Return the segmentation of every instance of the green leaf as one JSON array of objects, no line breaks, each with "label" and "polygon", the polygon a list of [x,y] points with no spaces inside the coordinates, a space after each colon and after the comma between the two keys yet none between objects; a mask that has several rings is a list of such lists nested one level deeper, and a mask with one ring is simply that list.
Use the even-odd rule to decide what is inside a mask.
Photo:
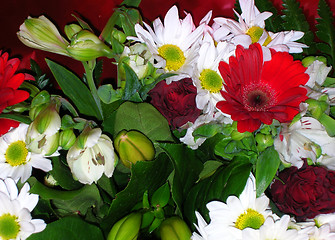
[{"label": "green leaf", "polygon": [[131,171],[131,175],[130,180],[126,188],[118,193],[110,206],[109,213],[103,220],[101,225],[105,232],[108,232],[115,222],[123,217],[128,214],[137,203],[142,201],[143,194],[147,191],[149,195],[153,194],[157,189],[165,183],[172,169],[169,159],[167,158],[165,154],[160,154],[155,160],[151,161],[142,162],[138,162],[132,166]]},{"label": "green leaf", "polygon": [[72,190],[77,189],[84,186],[79,182],[74,180],[71,172],[69,168],[62,162],[60,158],[64,158],[63,154],[59,157],[56,157],[52,158],[53,168],[51,172],[50,173],[57,182],[63,189],[68,190]]},{"label": "green leaf", "polygon": [[168,202],[170,198],[170,189],[169,184],[167,181],[166,183],[155,191],[152,196],[151,200],[151,204],[153,207],[157,207],[158,205],[161,209],[162,208],[167,205]]},{"label": "green leaf", "polygon": [[101,120],[103,117],[100,112],[93,97],[91,93],[85,84],[74,74],[62,66],[50,60],[46,59],[48,65],[56,80],[66,96],[68,96],[76,106],[81,114],[89,116],[93,116]]},{"label": "green leaf", "polygon": [[130,7],[138,7],[141,1],[142,0],[125,0],[120,4],[123,5]]},{"label": "green leaf", "polygon": [[106,104],[110,104],[121,99],[123,94],[123,92],[119,89],[115,90],[111,84],[106,84],[101,86],[100,86],[98,90],[98,95],[102,102]]},{"label": "green leaf", "polygon": [[162,143],[159,145],[169,157],[173,164],[174,168],[174,173],[172,183],[172,197],[180,210],[182,209],[182,205],[189,191],[193,185],[198,179],[201,171],[203,167],[202,162],[197,158],[196,151],[192,150],[185,145],[181,144],[176,144]]},{"label": "green leaf", "polygon": [[27,116],[20,115],[16,114],[0,114],[0,118],[9,119],[17,121],[22,123],[29,124],[31,123],[31,119]]},{"label": "green leaf", "polygon": [[310,29],[310,27],[302,10],[298,1],[296,0],[283,0],[283,6],[284,8],[282,17],[284,21],[283,26],[285,30],[290,30],[301,31],[305,33],[303,37],[299,40],[297,41],[305,44],[310,47],[304,49],[304,53],[309,54],[307,55],[314,54],[315,54],[316,51],[313,40],[314,40],[314,35]]},{"label": "green leaf", "polygon": [[142,86],[136,74],[131,67],[127,64],[123,62],[119,65],[121,65],[121,68],[123,68],[125,72],[126,80],[125,80],[126,82],[124,92],[123,100],[130,100],[139,90]]},{"label": "green leaf", "polygon": [[222,132],[222,131],[224,127],[222,124],[218,124],[212,123],[214,124],[208,123],[210,124],[205,124],[197,128],[193,133],[193,135],[196,141],[199,138],[203,137],[208,138],[212,137],[218,133]]},{"label": "green leaf", "polygon": [[325,0],[319,0],[318,11],[318,15],[321,17],[316,19],[318,23],[316,26],[318,30],[316,34],[319,39],[325,43],[322,44],[317,44],[317,48],[326,56],[327,56],[327,61],[329,65],[335,66],[335,34],[334,21],[333,14],[329,6]]},{"label": "green leaf", "polygon": [[57,206],[57,210],[61,215],[61,213],[66,214],[79,212],[85,214],[88,208],[94,206],[98,206],[101,204],[101,200],[99,192],[95,184],[90,185],[86,185],[78,190],[69,191],[65,191],[49,188],[37,181],[35,178],[31,177],[28,181],[29,181],[31,187],[30,192],[34,193],[39,195],[41,199],[50,200]]},{"label": "green leaf", "polygon": [[273,146],[268,148],[263,152],[261,153],[256,163],[256,194],[258,198],[267,188],[272,181],[277,171],[280,164],[280,160],[278,152],[275,150]]},{"label": "green leaf", "polygon": [[203,170],[200,172],[199,176],[199,180],[202,180],[213,175],[218,168],[223,165],[223,163],[219,161],[209,160],[211,161],[207,161],[204,163],[204,167]]},{"label": "green leaf", "polygon": [[171,134],[169,126],[167,120],[160,114],[158,110],[151,105],[147,103],[139,103],[125,102],[109,117],[104,120],[103,124],[104,130],[115,136],[122,130],[137,130],[141,132],[147,136],[151,141],[173,141]]},{"label": "green leaf", "polygon": [[104,240],[102,232],[98,227],[88,223],[78,217],[70,216],[71,217],[66,217],[56,221],[48,224],[45,230],[39,233],[34,234],[29,237],[28,240],[47,240],[45,239],[52,240],[68,239],[75,240],[91,240],[93,235],[95,240]]},{"label": "green leaf", "polygon": [[208,211],[206,207],[207,203],[213,200],[217,200],[225,202],[228,196],[234,195],[238,197],[243,190],[250,173],[252,166],[247,158],[240,157],[236,157],[227,165],[221,167],[217,169],[215,173],[210,177],[203,180],[199,182],[190,190],[186,200],[184,203],[184,215],[188,221],[190,227],[196,222],[195,211],[197,211],[201,213],[208,222],[209,219]]}]

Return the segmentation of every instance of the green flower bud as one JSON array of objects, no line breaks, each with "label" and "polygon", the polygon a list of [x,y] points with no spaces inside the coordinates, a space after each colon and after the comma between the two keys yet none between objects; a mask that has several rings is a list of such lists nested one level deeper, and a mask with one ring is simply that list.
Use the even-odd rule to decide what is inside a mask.
[{"label": "green flower bud", "polygon": [[82,30],[73,36],[71,40],[71,44],[67,47],[67,51],[71,57],[72,57],[77,60],[82,61],[88,61],[93,60],[99,57],[105,56],[110,58],[113,57],[113,51],[106,45],[95,35],[91,32],[87,30]]},{"label": "green flower bud", "polygon": [[309,56],[307,57],[306,57],[301,61],[304,67],[307,67],[311,65],[316,59],[316,57],[314,56]]},{"label": "green flower bud", "polygon": [[261,134],[263,133],[258,133],[255,137],[255,139],[257,143],[257,148],[259,152],[263,151],[268,147],[273,145],[274,141],[274,140],[271,135]]},{"label": "green flower bud", "polygon": [[126,40],[126,35],[121,31],[114,28],[112,31],[112,36],[121,43],[124,43]]},{"label": "green flower bud", "polygon": [[167,219],[162,222],[159,229],[160,235],[162,240],[188,240],[191,238],[192,234],[189,228],[185,222],[180,218],[175,216]]},{"label": "green flower bud", "polygon": [[73,131],[72,129],[66,129],[60,133],[59,144],[62,149],[66,150],[70,149],[75,142],[76,140],[76,136]]},{"label": "green flower bud", "polygon": [[319,119],[320,119],[323,113],[328,109],[328,105],[327,103],[323,101],[319,101],[314,99],[307,99],[305,102],[309,104],[308,107],[308,109],[311,113],[314,118]]},{"label": "green flower bud", "polygon": [[43,15],[38,18],[34,18],[28,17],[20,27],[20,31],[16,34],[21,41],[21,42],[30,47],[55,53],[68,56],[66,48],[69,43],[62,37],[57,29],[53,23]]},{"label": "green flower bud", "polygon": [[68,24],[70,25],[66,25],[64,28],[65,33],[68,38],[68,39],[72,39],[73,36],[82,30],[82,28],[77,24]]},{"label": "green flower bud", "polygon": [[129,168],[138,161],[149,161],[154,159],[155,154],[155,150],[153,144],[145,135],[140,132],[133,130],[127,132],[126,130],[122,130],[117,136],[114,141],[115,148],[119,155],[120,159],[125,166]]},{"label": "green flower bud", "polygon": [[47,105],[39,105],[35,107],[32,107],[29,111],[29,116],[32,121],[36,119],[35,118],[39,115],[39,113],[47,107]]},{"label": "green flower bud", "polygon": [[52,103],[39,113],[33,122],[33,124],[37,131],[41,134],[52,135],[57,132],[60,128],[61,124],[61,119],[58,112],[58,107],[56,103]]},{"label": "green flower bud", "polygon": [[137,212],[136,213],[132,213],[126,216],[114,224],[108,235],[107,240],[136,240],[140,229],[141,224],[142,214]]}]

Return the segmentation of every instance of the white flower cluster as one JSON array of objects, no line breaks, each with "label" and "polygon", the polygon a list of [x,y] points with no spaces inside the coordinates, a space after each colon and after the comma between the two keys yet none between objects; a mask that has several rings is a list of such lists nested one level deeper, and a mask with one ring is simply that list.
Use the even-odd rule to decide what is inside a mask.
[{"label": "white flower cluster", "polygon": [[239,18],[238,22],[233,20],[220,17],[213,19],[214,23],[209,25],[212,15],[211,11],[201,20],[198,27],[193,23],[192,16],[187,12],[185,19],[179,19],[178,8],[174,6],[167,12],[163,23],[158,17],[153,23],[153,28],[144,22],[145,29],[139,23],[135,27],[137,37],[130,37],[128,38],[146,44],[156,63],[153,65],[161,72],[176,74],[166,79],[168,84],[185,78],[191,78],[193,81],[193,85],[197,88],[196,107],[202,110],[202,114],[192,127],[192,123],[185,125],[188,128],[186,136],[180,140],[195,150],[204,140],[199,139],[196,142],[192,135],[193,131],[198,127],[209,122],[231,123],[232,121],[229,116],[222,113],[216,107],[217,102],[224,100],[220,92],[224,88],[223,81],[218,68],[220,61],[228,62],[230,56],[234,55],[235,49],[238,44],[247,47],[251,44],[256,42],[262,45],[264,56],[264,60],[271,58],[270,49],[295,53],[302,52],[302,48],[307,47],[303,44],[295,42],[303,36],[302,32],[295,31],[274,33],[268,32],[265,28],[265,20],[273,14],[269,12],[260,13],[256,7],[253,0],[240,0],[242,15],[236,13]]},{"label": "white flower cluster", "polygon": [[335,239],[335,214],[327,214],[321,215],[302,223],[296,222],[287,215],[279,216],[272,212],[269,204],[269,200],[263,193],[260,197],[256,197],[256,189],[254,176],[250,175],[244,190],[239,197],[233,196],[228,197],[226,203],[214,201],[208,203],[207,207],[209,210],[210,221],[209,225],[198,212],[196,214],[199,223],[196,226],[198,233],[194,232],[192,236],[192,240],[214,240],[218,239],[237,240],[265,240],[269,239],[284,240],[328,240]]}]

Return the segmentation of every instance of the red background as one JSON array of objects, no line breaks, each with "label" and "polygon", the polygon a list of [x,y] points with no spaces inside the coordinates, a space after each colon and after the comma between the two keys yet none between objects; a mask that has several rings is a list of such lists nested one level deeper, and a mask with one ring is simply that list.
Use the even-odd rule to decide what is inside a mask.
[{"label": "red background", "polygon": [[[16,33],[23,22],[29,15],[35,17],[44,14],[56,24],[62,34],[64,26],[68,23],[74,22],[74,18],[70,14],[75,13],[79,15],[89,22],[96,30],[98,35],[115,8],[122,0],[51,0],[9,0],[2,3],[0,9],[0,27],[2,25],[0,43],[0,49],[10,52],[11,56],[20,56],[28,59],[34,51],[39,62],[43,62],[43,58],[47,56],[49,58],[67,65],[71,64],[71,68],[81,69],[80,63],[74,61],[66,57],[59,56],[54,54],[46,54],[38,50],[34,50],[23,45],[16,37]],[[162,17],[172,5],[177,4],[182,17],[182,9],[193,14],[195,24],[198,24],[200,20],[209,10],[213,10],[213,17],[221,16],[226,17],[234,17],[232,9],[236,0],[162,0],[142,0],[140,7],[144,19],[148,22],[153,20],[157,17]],[[317,0],[299,0],[306,15],[311,24],[315,24],[315,17],[317,17]],[[277,9],[281,9],[282,0],[272,0]],[[328,2],[335,13],[335,0],[329,0]],[[104,76],[110,74],[107,70]]]}]

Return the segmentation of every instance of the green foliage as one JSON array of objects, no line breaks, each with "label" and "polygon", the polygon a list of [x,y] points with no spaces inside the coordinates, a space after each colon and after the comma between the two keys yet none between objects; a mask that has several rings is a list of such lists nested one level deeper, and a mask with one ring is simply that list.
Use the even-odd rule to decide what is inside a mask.
[{"label": "green foliage", "polygon": [[195,211],[199,211],[209,223],[209,218],[208,211],[206,207],[207,203],[213,200],[219,200],[225,202],[228,196],[233,195],[239,196],[243,190],[250,173],[252,166],[247,158],[239,157],[233,159],[228,165],[224,165],[217,169],[213,175],[195,184],[189,192],[184,205],[184,215],[188,221],[189,226],[196,222]]},{"label": "green foliage", "polygon": [[267,12],[272,12],[273,15],[265,21],[266,29],[268,31],[275,32],[282,31],[282,24],[283,22],[277,10],[274,6],[271,0],[255,0],[255,4],[260,12],[269,11]]},{"label": "green foliage", "polygon": [[310,27],[302,10],[298,1],[296,0],[283,0],[283,6],[284,8],[282,17],[284,21],[283,26],[284,30],[291,30],[300,31],[304,32],[304,36],[297,42],[300,42],[305,44],[310,47],[303,50],[305,54],[315,54],[316,51],[313,40],[314,40],[314,35],[312,31],[311,32]]},{"label": "green foliage", "polygon": [[329,6],[325,0],[320,0],[319,2],[318,9],[318,13],[320,17],[321,18],[317,18],[317,20],[318,24],[316,26],[318,30],[316,33],[317,37],[323,42],[317,43],[317,47],[318,49],[322,54],[323,55],[327,57],[327,61],[329,65],[335,66],[335,31],[333,14]]},{"label": "green foliage", "polygon": [[90,224],[78,217],[73,216],[69,216],[48,224],[45,230],[42,232],[31,235],[27,240],[47,240],[45,239],[52,240],[66,239],[77,240],[91,240],[93,235],[95,240],[105,240],[101,231],[97,226]]},{"label": "green foliage", "polygon": [[91,93],[84,83],[74,74],[62,66],[50,60],[46,59],[46,61],[54,76],[57,82],[63,91],[66,96],[70,98],[80,112],[85,115],[89,116],[93,116],[99,119],[103,118],[102,114],[99,110],[97,105]]}]

